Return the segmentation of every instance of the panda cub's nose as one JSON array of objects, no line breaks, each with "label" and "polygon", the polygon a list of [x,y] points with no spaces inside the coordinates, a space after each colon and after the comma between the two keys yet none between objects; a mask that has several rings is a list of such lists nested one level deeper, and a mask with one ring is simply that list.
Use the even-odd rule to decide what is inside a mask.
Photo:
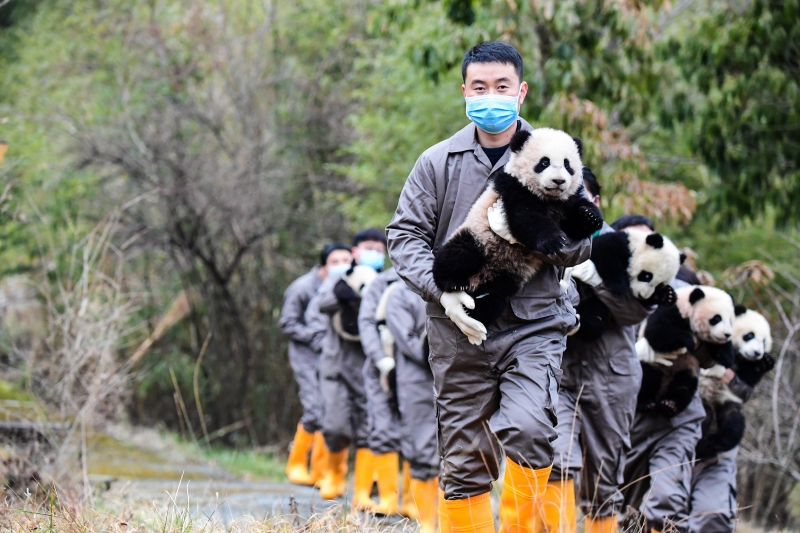
[{"label": "panda cub's nose", "polygon": [[557,185],[563,185],[565,182],[565,180],[563,179],[555,179],[551,180]]},{"label": "panda cub's nose", "polygon": [[731,334],[729,333],[725,333],[726,340],[727,338],[728,340],[731,336]]}]

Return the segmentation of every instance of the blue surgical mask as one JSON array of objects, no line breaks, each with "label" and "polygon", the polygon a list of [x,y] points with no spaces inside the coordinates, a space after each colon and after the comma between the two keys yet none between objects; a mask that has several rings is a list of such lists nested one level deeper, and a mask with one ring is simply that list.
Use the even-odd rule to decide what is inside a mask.
[{"label": "blue surgical mask", "polygon": [[466,105],[466,115],[477,127],[489,134],[496,134],[505,131],[516,121],[518,114],[518,105],[519,95],[510,96],[490,94],[469,97],[465,97]]},{"label": "blue surgical mask", "polygon": [[359,257],[359,264],[371,267],[377,271],[379,271],[383,268],[385,261],[385,257],[383,253],[373,250],[361,250]]},{"label": "blue surgical mask", "polygon": [[344,263],[346,264],[341,264],[333,266],[327,268],[329,276],[333,277],[334,276],[340,276],[345,274],[349,269],[351,265]]}]

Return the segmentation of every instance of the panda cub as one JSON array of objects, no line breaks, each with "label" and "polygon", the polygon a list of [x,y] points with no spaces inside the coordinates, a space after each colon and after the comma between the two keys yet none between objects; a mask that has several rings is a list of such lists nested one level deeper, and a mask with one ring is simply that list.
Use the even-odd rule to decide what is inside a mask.
[{"label": "panda cub", "polygon": [[[703,423],[703,436],[696,446],[696,455],[699,460],[709,459],[734,448],[740,443],[745,431],[745,418],[741,408],[744,399],[734,394],[721,379],[727,368],[719,364],[706,371],[701,371],[699,386],[700,393],[706,412],[706,417]],[[751,388],[756,386],[767,372],[774,368],[775,358],[768,353],[771,349],[772,343],[770,327],[766,319],[760,314],[741,305],[736,305],[733,329],[733,342],[735,357],[733,369],[739,379]]]},{"label": "panda cub", "polygon": [[[473,318],[485,324],[493,322],[503,311],[506,299],[514,294],[528,282],[542,263],[535,253],[549,255],[560,251],[569,239],[578,240],[587,238],[602,226],[602,216],[598,208],[586,198],[583,188],[581,152],[582,148],[580,141],[559,130],[541,128],[531,131],[518,131],[512,138],[510,144],[511,155],[509,161],[472,206],[464,222],[434,254],[433,275],[435,283],[443,291],[465,291],[475,298],[475,308],[469,312]],[[498,200],[502,203],[505,221],[514,243],[499,236],[490,229],[487,212]]]},{"label": "panda cub", "polygon": [[[591,259],[605,287],[613,294],[622,297],[629,291],[647,307],[658,304],[667,305],[675,302],[675,293],[668,284],[675,276],[685,257],[669,239],[658,233],[649,233],[635,228],[622,231],[605,233],[593,239]],[[581,300],[576,310],[581,318],[581,325],[575,336],[588,342],[598,339],[605,330],[605,322],[611,317],[610,312],[603,302],[581,282],[576,281]]]},{"label": "panda cub", "polygon": [[709,368],[717,363],[729,366],[733,363],[733,349],[731,341],[734,317],[734,306],[731,296],[720,289],[704,286],[689,286],[676,290],[677,303],[667,306],[661,306],[645,321],[640,340],[636,344],[637,355],[642,363],[643,377],[637,401],[637,409],[641,411],[652,411],[670,418],[681,412],[689,405],[698,387],[698,367]]},{"label": "panda cub", "polygon": [[331,320],[333,328],[342,339],[353,342],[360,342],[358,326],[358,317],[361,298],[369,284],[377,277],[377,272],[372,267],[356,265],[354,264],[337,283],[334,287],[334,293],[342,308],[332,316]]}]

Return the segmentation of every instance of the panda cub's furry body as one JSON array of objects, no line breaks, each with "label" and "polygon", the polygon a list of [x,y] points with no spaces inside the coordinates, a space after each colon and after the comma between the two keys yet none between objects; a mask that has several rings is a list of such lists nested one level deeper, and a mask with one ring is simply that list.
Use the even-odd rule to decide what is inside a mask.
[{"label": "panda cub's furry body", "polygon": [[[546,255],[558,252],[567,244],[567,238],[578,240],[586,238],[602,226],[602,216],[598,208],[587,199],[583,190],[581,151],[580,141],[559,130],[542,128],[531,131],[518,131],[510,141],[511,155],[509,161],[472,206],[465,221],[435,253],[433,272],[434,281],[442,291],[464,291],[476,298],[475,309],[469,312],[472,317],[485,324],[493,322],[502,312],[506,298],[512,296],[534,276],[542,263],[533,252]],[[489,226],[487,212],[499,199],[502,203],[508,230],[517,242],[513,244],[494,233]]]},{"label": "panda cub's furry body", "polygon": [[[706,412],[706,417],[703,424],[703,436],[696,446],[696,455],[699,460],[708,459],[732,449],[740,443],[745,431],[745,419],[742,409],[743,399],[736,396],[721,379],[727,368],[721,365],[717,365],[700,376],[699,388]],[[766,319],[761,314],[737,304],[735,308],[735,316],[733,328],[733,342],[735,357],[733,369],[737,377],[751,388],[756,386],[767,372],[774,368],[775,358],[768,353],[771,349],[772,343],[770,327]]]},{"label": "panda cub's furry body", "polygon": [[731,296],[722,290],[705,286],[689,286],[676,290],[677,302],[672,305],[659,307],[645,322],[640,339],[635,345],[640,359],[651,359],[645,356],[647,351],[674,357],[672,366],[642,362],[643,377],[636,408],[641,411],[652,411],[669,418],[681,412],[688,406],[697,390],[699,368],[709,368],[718,363],[730,366],[733,362],[733,348],[730,340],[733,332],[734,306]]},{"label": "panda cub's furry body", "polygon": [[[685,257],[669,239],[659,234],[633,229],[606,233],[593,239],[591,259],[606,288],[613,294],[621,297],[629,292],[646,306],[661,304],[670,304],[675,302],[675,293],[668,284],[675,276]],[[610,319],[610,312],[604,303],[581,282],[577,280],[577,286],[582,300],[576,310],[581,318],[581,325],[575,336],[589,343],[597,339],[604,333],[606,321]]]},{"label": "panda cub's furry body", "polygon": [[334,286],[334,293],[340,303],[341,309],[334,314],[331,320],[331,324],[336,332],[342,339],[353,342],[361,342],[358,327],[358,315],[362,296],[368,287],[377,276],[377,272],[371,267],[354,264]]}]

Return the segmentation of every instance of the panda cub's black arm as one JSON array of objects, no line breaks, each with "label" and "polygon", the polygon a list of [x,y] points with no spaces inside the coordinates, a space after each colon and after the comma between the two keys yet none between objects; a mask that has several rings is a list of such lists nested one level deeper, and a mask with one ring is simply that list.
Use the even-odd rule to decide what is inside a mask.
[{"label": "panda cub's black arm", "polygon": [[701,461],[709,459],[728,451],[739,445],[745,433],[746,421],[741,409],[741,405],[735,402],[726,402],[722,405],[716,407],[717,429],[716,433],[703,436],[696,446],[696,458]]},{"label": "panda cub's black arm", "polygon": [[676,305],[659,306],[646,322],[644,336],[655,352],[668,353],[684,348],[690,351],[694,351],[695,343],[688,320],[682,317]]},{"label": "panda cub's black arm", "polygon": [[603,217],[598,207],[588,200],[585,194],[583,185],[579,189],[566,200],[564,208],[564,217],[560,225],[561,229],[573,240],[579,240],[590,237],[594,232],[602,228],[603,224]]},{"label": "panda cub's black arm", "polygon": [[559,252],[568,242],[566,234],[560,229],[555,221],[548,216],[547,204],[525,187],[515,178],[502,171],[495,179],[494,184],[495,189],[503,202],[507,226],[512,236],[521,244],[530,250],[547,255]]},{"label": "panda cub's black arm", "polygon": [[588,342],[594,341],[601,337],[605,330],[605,321],[609,319],[611,314],[607,306],[598,298],[589,294],[589,289],[582,290],[581,301],[577,307],[576,311],[580,317],[580,327],[574,336]]},{"label": "panda cub's black arm", "polygon": [[698,385],[698,379],[693,370],[687,368],[679,371],[675,374],[658,402],[657,411],[667,418],[672,417],[680,413],[688,407],[695,395]]},{"label": "panda cub's black arm", "polygon": [[751,361],[741,357],[736,357],[736,375],[745,383],[751,387],[755,387],[760,382],[764,375],[774,368],[776,361],[774,357],[769,354],[765,354],[760,360],[755,361]]}]

